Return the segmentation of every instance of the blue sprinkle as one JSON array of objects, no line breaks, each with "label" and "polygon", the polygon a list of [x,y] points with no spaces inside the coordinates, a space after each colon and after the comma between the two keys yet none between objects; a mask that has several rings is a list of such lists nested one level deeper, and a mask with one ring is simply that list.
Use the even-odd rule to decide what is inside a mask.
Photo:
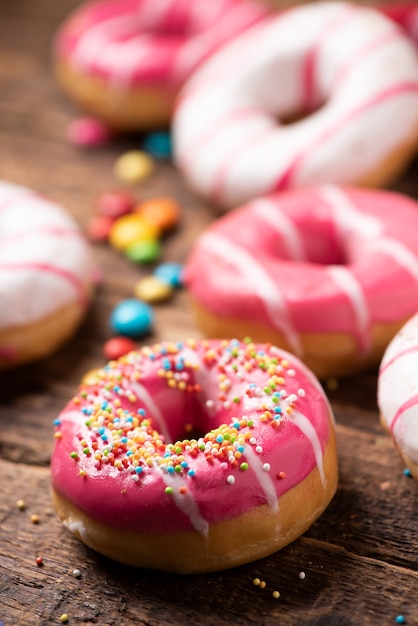
[{"label": "blue sprinkle", "polygon": [[182,461],[184,462],[181,462],[181,466],[185,469],[188,467],[188,463],[186,461]]},{"label": "blue sprinkle", "polygon": [[121,440],[122,443],[128,443],[128,438],[126,437],[122,437]]},{"label": "blue sprinkle", "polygon": [[216,441],[219,443],[222,443],[224,439],[224,437],[220,434],[216,437]]},{"label": "blue sprinkle", "polygon": [[98,432],[101,434],[104,434],[105,432],[105,427],[102,426],[100,427]]},{"label": "blue sprinkle", "polygon": [[172,148],[171,137],[169,133],[165,132],[155,132],[147,135],[144,140],[142,144],[143,149],[154,157],[158,159],[169,159],[172,154]]},{"label": "blue sprinkle", "polygon": [[398,624],[404,624],[405,622],[405,617],[402,615],[398,615],[395,619],[395,623]]},{"label": "blue sprinkle", "polygon": [[192,477],[195,476],[195,471],[194,469],[190,469],[188,472],[188,475]]},{"label": "blue sprinkle", "polygon": [[[137,413],[143,417],[146,415],[146,412],[144,408],[139,408],[137,411]],[[132,421],[132,418],[129,420]]]},{"label": "blue sprinkle", "polygon": [[234,422],[233,424],[233,428],[234,426],[238,431],[240,428],[240,423],[238,422]]},{"label": "blue sprinkle", "polygon": [[128,457],[134,454],[133,451],[130,450],[126,452],[126,456]]},{"label": "blue sprinkle", "polygon": [[108,440],[108,436],[104,434],[102,436],[101,434],[101,439],[105,442],[109,441]]},{"label": "blue sprinkle", "polygon": [[61,420],[59,419],[55,419],[53,423],[53,425],[57,426],[61,425]]},{"label": "blue sprinkle", "polygon": [[168,466],[167,471],[171,474],[175,473],[175,469],[174,466]]},{"label": "blue sprinkle", "polygon": [[182,279],[183,267],[181,264],[170,262],[160,264],[154,271],[153,274],[161,280],[175,288],[181,287],[182,283]]},{"label": "blue sprinkle", "polygon": [[274,407],[274,412],[276,413],[280,413],[278,414],[282,413],[282,409],[279,407]]},{"label": "blue sprinkle", "polygon": [[154,318],[153,310],[144,302],[132,298],[121,301],[113,310],[110,317],[110,325],[113,331],[121,335],[134,338],[139,337],[149,332],[152,326]]},{"label": "blue sprinkle", "polygon": [[162,365],[163,369],[168,370],[172,369],[171,368],[170,360],[166,358],[164,360],[163,358]]},{"label": "blue sprinkle", "polygon": [[245,449],[244,446],[238,446],[237,450],[242,453],[246,450]]},{"label": "blue sprinkle", "polygon": [[142,467],[138,466],[135,469],[135,473],[138,474],[142,473],[143,470]]},{"label": "blue sprinkle", "polygon": [[403,474],[408,477],[411,477],[412,476],[411,471],[407,468],[406,467],[403,471]]}]

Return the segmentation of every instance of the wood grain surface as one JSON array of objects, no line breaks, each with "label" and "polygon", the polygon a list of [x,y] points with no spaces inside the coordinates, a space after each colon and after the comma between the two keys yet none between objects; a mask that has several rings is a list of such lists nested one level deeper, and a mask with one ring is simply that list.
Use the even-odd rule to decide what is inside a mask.
[{"label": "wood grain surface", "polygon": [[[94,245],[94,253],[105,277],[85,322],[71,342],[47,361],[0,374],[0,624],[6,626],[61,624],[60,615],[68,613],[68,624],[123,626],[133,624],[152,626],[208,625],[335,626],[391,625],[402,614],[408,626],[418,623],[418,485],[403,474],[403,464],[379,423],[376,402],[376,372],[340,381],[336,388],[326,387],[336,416],[341,480],[337,494],[322,518],[300,539],[271,557],[222,573],[194,576],[178,576],[124,567],[90,551],[67,532],[55,516],[50,499],[49,461],[53,442],[53,420],[71,396],[84,372],[103,363],[102,345],[112,334],[107,321],[114,304],[131,295],[135,281],[150,271],[131,264],[106,245]],[[84,229],[93,213],[93,201],[98,193],[119,185],[113,174],[114,159],[127,148],[139,146],[139,137],[125,137],[97,150],[78,150],[66,143],[65,129],[77,112],[58,89],[51,71],[50,51],[52,36],[58,24],[78,2],[70,0],[1,0],[0,13],[0,178],[31,187],[64,205]],[[179,199],[183,210],[180,228],[164,241],[163,260],[183,262],[194,239],[217,215],[212,207],[190,192],[171,163],[160,162],[154,176],[133,190],[139,199],[165,194]],[[153,333],[141,342],[199,337],[188,307],[187,294],[179,291],[169,303],[157,306]],[[418,164],[416,160],[394,188],[418,198]],[[252,584],[255,576],[267,582],[264,590]],[[25,511],[16,507],[17,499],[25,500]],[[272,597],[273,590],[281,592],[279,600]],[[39,555],[44,565],[35,564]],[[76,568],[82,576],[72,575]]]}]

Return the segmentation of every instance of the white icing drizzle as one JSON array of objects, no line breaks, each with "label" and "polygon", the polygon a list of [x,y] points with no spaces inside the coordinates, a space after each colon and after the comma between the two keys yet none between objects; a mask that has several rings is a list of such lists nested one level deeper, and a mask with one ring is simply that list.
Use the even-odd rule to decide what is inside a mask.
[{"label": "white icing drizzle", "polygon": [[77,520],[68,519],[63,521],[64,526],[73,534],[77,536],[78,535],[81,539],[87,546],[92,547],[93,545],[90,540],[88,531],[86,527],[81,520]]},{"label": "white icing drizzle", "polygon": [[217,257],[224,260],[238,270],[240,276],[245,276],[245,281],[255,292],[262,301],[269,315],[272,325],[283,333],[297,355],[302,355],[302,347],[298,335],[294,329],[292,324],[286,302],[273,279],[267,273],[254,257],[231,241],[214,232],[206,232],[201,238],[199,244]]},{"label": "white icing drizzle", "polygon": [[265,495],[268,504],[273,511],[273,512],[277,512],[279,508],[278,500],[276,490],[273,482],[268,472],[263,469],[263,462],[248,444],[244,448],[244,454],[248,461],[250,469],[253,471],[256,476],[257,480]]},{"label": "white icing drizzle", "polygon": [[[177,507],[189,518],[190,522],[195,530],[203,535],[207,535],[209,530],[209,523],[202,516],[194,497],[185,480],[185,479],[177,474],[171,474],[161,471],[162,477],[166,485],[173,488],[172,494],[171,494]],[[185,491],[183,494],[179,490],[184,487]]]},{"label": "white icing drizzle", "polygon": [[152,418],[156,423],[158,431],[161,433],[166,443],[171,441],[170,434],[164,416],[150,394],[144,386],[137,381],[130,382],[130,385],[132,390],[138,398],[145,406],[144,408],[150,413]]},{"label": "white icing drizzle", "polygon": [[363,290],[353,274],[350,270],[343,266],[334,265],[326,267],[326,271],[340,288],[342,292],[346,294],[348,298],[355,316],[355,324],[360,347],[365,352],[369,349],[371,340],[369,331],[370,327],[370,318],[368,306],[364,296]]},{"label": "white icing drizzle", "polygon": [[259,198],[251,203],[251,211],[264,221],[275,231],[281,235],[284,246],[287,248],[287,253],[290,260],[302,262],[307,260],[305,247],[301,238],[299,232],[294,223],[286,216],[284,212],[280,210],[280,205],[267,198]]},{"label": "white icing drizzle", "polygon": [[323,486],[325,487],[326,481],[323,465],[323,454],[321,444],[316,431],[309,419],[304,415],[295,409],[291,414],[290,419],[299,429],[310,442],[313,450],[317,466]]}]

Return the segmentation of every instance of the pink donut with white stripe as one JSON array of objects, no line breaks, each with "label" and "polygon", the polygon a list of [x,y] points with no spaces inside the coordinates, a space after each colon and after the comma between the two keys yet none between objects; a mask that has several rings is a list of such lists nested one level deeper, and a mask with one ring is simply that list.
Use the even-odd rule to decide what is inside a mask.
[{"label": "pink donut with white stripe", "polygon": [[259,2],[251,0],[146,0],[97,0],[83,4],[68,17],[59,30],[55,38],[54,53],[57,76],[64,89],[83,109],[104,121],[113,128],[124,130],[150,128],[168,125],[175,96],[193,70],[218,47],[265,16],[268,10]]},{"label": "pink donut with white stripe", "polygon": [[94,277],[94,267],[89,247],[76,223],[60,206],[38,195],[27,188],[0,181],[0,369],[48,356],[70,337],[81,321],[91,300]]},{"label": "pink donut with white stripe", "polygon": [[[214,54],[190,79],[180,94],[173,121],[175,160],[190,185],[199,193],[226,207],[237,206],[249,199],[284,189],[331,183],[377,187],[385,185],[399,174],[415,152],[418,144],[418,57],[414,45],[396,24],[375,10],[344,2],[323,2],[309,4],[285,11],[256,25]],[[301,113],[306,116],[290,124],[285,121]]]},{"label": "pink donut with white stripe", "polygon": [[240,336],[250,336],[256,341],[270,341],[298,355],[320,378],[350,374],[358,370],[377,365],[388,343],[402,325],[418,308],[418,203],[405,196],[389,192],[329,186],[283,192],[255,200],[215,221],[198,238],[185,264],[184,278],[199,325],[207,336],[230,336],[233,330]]},{"label": "pink donut with white stripe", "polygon": [[378,403],[382,425],[391,435],[406,465],[415,479],[418,480],[418,383],[417,379],[418,359],[418,314],[414,314],[389,344],[384,354],[380,367],[378,381]]},{"label": "pink donut with white stripe", "polygon": [[118,561],[132,565],[183,573],[222,570],[269,555],[298,537],[320,516],[336,491],[338,474],[333,415],[325,394],[316,378],[297,358],[273,346],[229,339],[162,343],[133,352],[90,375],[56,421],[55,445],[51,465],[53,495],[57,512],[69,530],[89,546]]}]

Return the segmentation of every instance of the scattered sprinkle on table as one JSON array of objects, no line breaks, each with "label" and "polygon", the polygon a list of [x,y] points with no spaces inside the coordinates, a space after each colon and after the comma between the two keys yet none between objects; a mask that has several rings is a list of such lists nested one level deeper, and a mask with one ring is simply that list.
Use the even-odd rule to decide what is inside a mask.
[{"label": "scattered sprinkle on table", "polygon": [[35,561],[37,566],[39,567],[43,566],[43,560],[42,556],[37,556],[39,557],[36,557]]},{"label": "scattered sprinkle on table", "polygon": [[63,623],[65,623],[69,621],[69,617],[68,614],[64,613],[60,616],[60,621]]},{"label": "scattered sprinkle on table", "polygon": [[180,220],[180,214],[181,212],[179,204],[172,198],[168,197],[156,197],[144,201],[136,206],[134,211],[146,217],[150,221],[154,223],[164,232],[168,232],[177,226]]},{"label": "scattered sprinkle on table", "polygon": [[146,276],[137,282],[134,287],[134,296],[141,300],[150,303],[162,302],[167,300],[173,295],[173,287],[168,283],[163,281],[155,276]]},{"label": "scattered sprinkle on table", "polygon": [[38,524],[40,521],[40,519],[38,515],[36,514],[32,514],[30,519],[33,524]]},{"label": "scattered sprinkle on table", "polygon": [[278,599],[280,598],[280,592],[277,590],[273,591],[272,594],[273,598]]},{"label": "scattered sprinkle on table", "polygon": [[16,501],[16,505],[18,509],[22,511],[26,509],[26,505],[23,499],[19,499]]},{"label": "scattered sprinkle on table", "polygon": [[80,578],[81,576],[81,571],[77,568],[72,571],[72,576],[76,578]]},{"label": "scattered sprinkle on table", "polygon": [[398,615],[395,619],[395,623],[398,624],[404,624],[405,622],[405,617],[402,615]]},{"label": "scattered sprinkle on table", "polygon": [[182,278],[183,266],[180,264],[171,262],[167,262],[161,264],[154,270],[153,275],[157,277],[163,281],[168,283],[175,288],[182,286]]},{"label": "scattered sprinkle on table", "polygon": [[104,356],[109,360],[116,360],[132,351],[136,349],[136,343],[128,337],[119,336],[115,336],[104,343],[103,350]]},{"label": "scattered sprinkle on table", "polygon": [[171,137],[169,133],[165,132],[155,132],[147,135],[143,141],[142,145],[143,149],[154,157],[158,159],[168,159],[171,157],[172,153]]},{"label": "scattered sprinkle on table", "polygon": [[100,121],[94,118],[88,117],[80,117],[72,121],[67,128],[67,140],[72,144],[78,146],[93,147],[102,145],[108,142],[112,138],[112,133],[109,128]]},{"label": "scattered sprinkle on table", "polygon": [[156,240],[160,234],[159,228],[145,217],[137,213],[130,213],[115,220],[110,229],[109,236],[109,242],[111,246],[118,250],[123,251],[133,244],[142,241]]}]

